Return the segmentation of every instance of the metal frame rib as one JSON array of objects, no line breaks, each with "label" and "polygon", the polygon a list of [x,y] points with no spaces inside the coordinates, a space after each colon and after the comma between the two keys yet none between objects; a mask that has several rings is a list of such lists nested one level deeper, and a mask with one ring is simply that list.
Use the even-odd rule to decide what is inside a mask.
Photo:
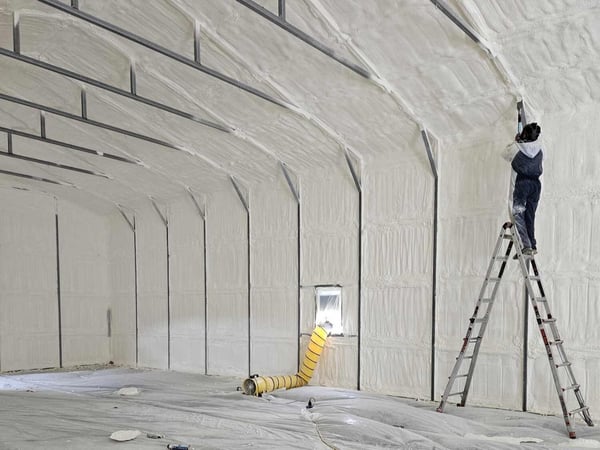
[{"label": "metal frame rib", "polygon": [[239,3],[258,14],[302,41],[361,76],[368,79],[371,75],[368,70],[358,65],[351,62],[340,56],[336,55],[334,50],[326,46],[309,35],[289,23],[285,19],[285,2],[279,1],[278,8],[278,15],[274,14],[259,4],[252,0],[235,0]]},{"label": "metal frame rib", "polygon": [[32,65],[89,85],[147,105],[152,107],[198,123],[228,133],[232,131],[229,127],[213,122],[201,118],[192,113],[180,110],[151,99],[111,85],[86,76],[46,62],[35,59],[25,55],[13,52],[4,48],[0,48],[0,55],[14,59],[24,63]]},{"label": "metal frame rib", "polygon": [[286,104],[268,94],[232,78],[213,69],[211,69],[192,59],[190,59],[169,49],[94,16],[55,0],[38,0],[39,2],[85,21],[108,31],[160,54],[193,68],[242,90],[282,107],[287,108]]}]

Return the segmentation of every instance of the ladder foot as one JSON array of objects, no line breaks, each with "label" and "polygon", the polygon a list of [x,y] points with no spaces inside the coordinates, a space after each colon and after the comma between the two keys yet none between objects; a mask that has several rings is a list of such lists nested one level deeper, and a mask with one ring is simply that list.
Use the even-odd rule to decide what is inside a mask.
[{"label": "ladder foot", "polygon": [[574,431],[570,431],[569,434],[569,438],[572,439],[576,439],[576,433]]},{"label": "ladder foot", "polygon": [[441,406],[437,408],[436,411],[440,413],[443,413],[443,406],[442,408]]}]

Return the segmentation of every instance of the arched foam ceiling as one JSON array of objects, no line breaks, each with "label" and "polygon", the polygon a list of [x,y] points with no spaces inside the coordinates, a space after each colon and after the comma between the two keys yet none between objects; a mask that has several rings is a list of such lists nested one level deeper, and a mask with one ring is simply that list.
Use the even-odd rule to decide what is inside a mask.
[{"label": "arched foam ceiling", "polygon": [[[471,129],[482,129],[512,119],[516,99],[522,95],[538,114],[598,101],[600,90],[598,61],[600,9],[596,1],[552,1],[540,5],[512,0],[385,1],[333,0],[203,0],[57,1],[7,0],[0,7],[0,151],[0,184],[40,189],[75,200],[89,196],[89,203],[130,204],[148,196],[165,200],[188,190],[206,194],[228,185],[231,175],[247,186],[281,177],[280,161],[299,175],[317,167],[342,164],[345,149],[366,161],[388,154],[422,152],[419,129],[422,125],[442,142],[468,138]],[[482,41],[478,45],[440,9],[440,5],[447,7],[463,25]]]}]

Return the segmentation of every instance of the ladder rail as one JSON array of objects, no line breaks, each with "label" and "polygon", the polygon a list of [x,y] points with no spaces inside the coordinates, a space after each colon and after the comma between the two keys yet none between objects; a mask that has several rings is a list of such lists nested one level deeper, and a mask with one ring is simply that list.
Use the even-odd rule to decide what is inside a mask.
[{"label": "ladder rail", "polygon": [[[481,345],[489,320],[490,315],[494,304],[501,280],[505,270],[509,256],[513,246],[511,241],[508,245],[505,253],[506,259],[502,261],[497,277],[498,279],[493,288],[485,315],[485,319],[481,324],[478,335],[480,338],[475,344],[473,351],[473,357],[469,366],[468,375],[465,381],[461,398],[460,406],[464,406],[466,402],[478,356]],[[496,261],[493,257],[490,266],[491,268],[497,260]],[[495,256],[501,248],[501,244],[499,248],[497,246]]]},{"label": "ladder rail", "polygon": [[[481,344],[490,318],[492,307],[511,252],[514,245],[520,269],[524,279],[526,290],[545,349],[566,427],[570,438],[576,437],[570,418],[573,414],[581,414],[588,425],[593,427],[593,423],[578,383],[563,345],[556,322],[556,318],[552,315],[549,304],[534,257],[522,254],[522,245],[518,232],[512,223],[508,222],[503,225],[499,236],[472,316],[469,321],[467,332],[437,410],[442,413],[450,396],[461,395],[461,400],[458,406],[465,406]],[[571,389],[580,407],[569,412],[565,396]],[[459,378],[466,378],[462,391],[451,393],[455,380]],[[564,368],[569,385],[562,387],[558,368]],[[470,359],[468,372],[458,375],[464,359]],[[509,241],[504,257],[498,256],[505,238]],[[502,261],[496,278],[490,277],[497,261]],[[490,283],[495,283],[488,298],[485,297]],[[476,338],[471,337],[478,322],[480,326]],[[471,355],[465,356],[470,343],[474,343]],[[482,317],[479,317],[484,301],[488,304]],[[530,275],[530,266],[534,271]],[[537,296],[535,288],[540,292]]]},{"label": "ladder rail", "polygon": [[[461,400],[459,405],[464,406],[467,397],[479,350],[495,298],[499,284],[505,269],[508,258],[512,248],[512,241],[510,241],[497,276],[498,281],[490,281],[491,275],[495,265],[498,261],[497,257],[501,250],[503,242],[506,238],[506,232],[507,224],[504,224],[498,237],[495,245],[493,255],[490,261],[478,299],[465,336],[458,356],[452,370],[440,403],[437,410],[442,413],[448,400],[451,395],[461,395]],[[476,319],[481,310],[482,304],[485,297],[488,286],[490,282],[495,283],[487,304],[487,308],[480,325],[478,334],[479,338],[476,342],[470,357],[470,362],[468,371],[463,390],[457,393],[451,394],[453,386],[466,355],[466,351],[469,345],[472,333],[476,325]]]}]

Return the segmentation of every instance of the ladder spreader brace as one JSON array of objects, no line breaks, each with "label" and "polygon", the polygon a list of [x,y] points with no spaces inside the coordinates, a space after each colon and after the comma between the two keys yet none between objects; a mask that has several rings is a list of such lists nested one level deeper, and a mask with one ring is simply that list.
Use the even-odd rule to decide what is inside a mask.
[{"label": "ladder spreader brace", "polygon": [[[530,301],[546,351],[566,426],[570,439],[576,437],[570,418],[577,413],[581,414],[584,420],[590,426],[594,426],[588,408],[585,404],[579,385],[576,381],[570,362],[567,358],[556,324],[556,319],[552,314],[543,287],[540,275],[533,255],[523,254],[521,242],[516,229],[511,222],[506,222],[502,227],[472,316],[469,320],[466,335],[438,407],[437,412],[443,412],[449,397],[460,396],[459,406],[465,406],[479,351],[498,289],[498,288],[514,246]],[[579,405],[576,409],[569,411],[565,397],[568,391],[572,391]],[[568,384],[562,387],[558,369],[563,369]],[[464,379],[464,384],[452,393],[452,389],[457,379]],[[469,361],[467,371],[459,373],[464,361]],[[505,250],[503,244],[507,240],[508,244]],[[533,274],[528,270],[531,264]],[[498,271],[493,273],[498,264]]]}]

